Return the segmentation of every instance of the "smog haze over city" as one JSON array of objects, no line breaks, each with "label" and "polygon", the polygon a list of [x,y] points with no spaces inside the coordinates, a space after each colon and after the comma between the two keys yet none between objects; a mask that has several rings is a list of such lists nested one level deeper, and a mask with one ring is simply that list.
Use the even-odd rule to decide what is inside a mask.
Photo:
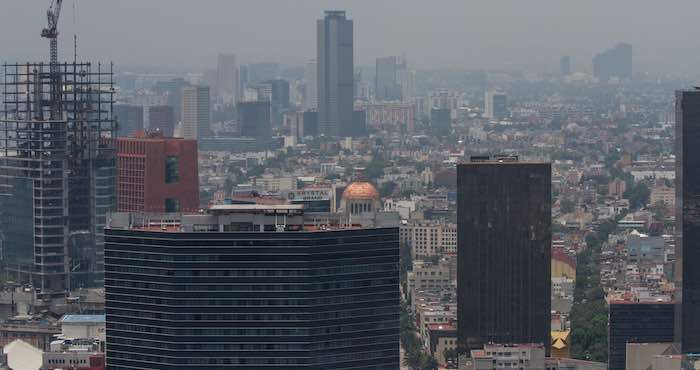
[{"label": "smog haze over city", "polygon": [[[212,0],[198,1],[176,0],[86,0],[78,1],[74,17],[72,4],[67,4],[62,21],[63,55],[71,56],[70,39],[77,29],[81,57],[113,61],[119,66],[181,69],[188,67],[205,67],[219,52],[236,52],[243,62],[273,61],[284,64],[300,64],[315,53],[315,18],[326,9],[346,9],[355,23],[356,64],[371,65],[377,55],[407,55],[419,69],[453,68],[529,70],[539,72],[555,71],[559,55],[571,55],[576,70],[590,71],[590,58],[612,42],[626,42],[635,45],[635,62],[640,72],[698,76],[696,65],[700,65],[700,50],[691,46],[700,36],[700,29],[696,26],[700,3],[688,0],[658,1],[654,0],[582,1],[543,0],[528,1],[446,0],[437,2],[420,0],[339,1],[335,0]],[[0,60],[20,61],[42,57],[41,41],[31,30],[40,28],[44,19],[36,16],[44,5],[39,1],[5,0],[0,15]]]},{"label": "smog haze over city", "polygon": [[684,0],[3,0],[0,12],[0,348],[0,370],[700,370],[700,112],[700,28],[696,27],[700,1]]}]

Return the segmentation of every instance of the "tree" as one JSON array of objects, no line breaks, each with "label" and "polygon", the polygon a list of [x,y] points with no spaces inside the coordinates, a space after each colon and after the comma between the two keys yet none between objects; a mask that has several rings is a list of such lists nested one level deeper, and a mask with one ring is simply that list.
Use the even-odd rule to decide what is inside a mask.
[{"label": "tree", "polygon": [[397,188],[397,184],[395,182],[391,181],[387,181],[387,182],[382,183],[379,188],[379,192],[381,197],[383,198],[391,196]]},{"label": "tree", "polygon": [[372,161],[368,163],[365,169],[365,174],[367,178],[371,180],[375,180],[384,175],[384,169],[387,164],[385,160],[377,155],[375,155],[372,160]]},{"label": "tree", "polygon": [[421,366],[424,361],[424,353],[420,351],[419,347],[415,347],[406,349],[404,354],[403,365],[408,367],[413,370],[419,370]]},{"label": "tree", "polygon": [[425,361],[422,364],[421,370],[438,370],[439,365],[437,361],[434,357],[430,355],[426,355]]},{"label": "tree", "polygon": [[562,213],[570,213],[574,212],[575,208],[575,203],[571,200],[567,198],[565,198],[560,201],[560,208]]},{"label": "tree", "polygon": [[577,256],[577,276],[574,294],[574,303],[571,313],[571,333],[572,337],[571,354],[573,358],[602,362],[607,360],[607,338],[608,313],[604,297],[604,293],[600,285],[600,269],[598,263],[603,243],[607,240],[608,236],[616,227],[617,220],[610,220],[599,225],[594,233],[587,235],[586,240],[587,248]]},{"label": "tree", "polygon": [[404,351],[403,365],[408,367],[413,370],[437,370],[438,362],[424,351],[421,342],[416,333],[415,321],[409,311],[406,303],[402,301],[400,308],[400,320],[401,330],[400,341]]},{"label": "tree", "polygon": [[656,203],[650,206],[649,210],[653,213],[655,222],[656,221],[664,221],[666,217],[666,207],[663,201],[657,201]]},{"label": "tree", "polygon": [[624,197],[629,200],[631,209],[634,210],[640,209],[648,204],[650,196],[650,191],[647,185],[642,182],[636,184],[628,187],[628,190],[624,193]]},{"label": "tree", "polygon": [[407,272],[412,269],[412,262],[411,247],[409,243],[403,243],[400,247],[399,252],[400,250],[400,260],[399,258],[400,266],[400,271],[401,279],[403,280],[407,277]]}]

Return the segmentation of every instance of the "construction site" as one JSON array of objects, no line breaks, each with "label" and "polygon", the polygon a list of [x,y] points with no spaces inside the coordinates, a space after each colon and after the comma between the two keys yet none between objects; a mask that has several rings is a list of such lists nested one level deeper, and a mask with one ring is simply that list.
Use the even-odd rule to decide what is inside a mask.
[{"label": "construction site", "polygon": [[73,289],[103,285],[104,227],[107,215],[115,203],[116,154],[113,141],[116,125],[112,113],[115,92],[112,66],[77,61],[77,54],[72,62],[58,62],[58,23],[62,0],[54,0],[47,12],[47,26],[40,34],[49,41],[49,62],[6,63],[2,66],[0,126],[0,255],[4,278],[32,287],[40,299],[65,297]]}]

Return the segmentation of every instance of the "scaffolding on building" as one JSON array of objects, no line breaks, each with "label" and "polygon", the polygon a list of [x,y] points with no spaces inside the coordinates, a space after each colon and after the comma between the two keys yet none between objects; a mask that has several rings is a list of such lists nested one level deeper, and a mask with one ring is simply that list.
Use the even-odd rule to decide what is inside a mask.
[{"label": "scaffolding on building", "polygon": [[[2,90],[3,98],[0,114],[0,228],[4,235],[2,260],[4,269],[30,271],[34,286],[44,293],[61,294],[76,284],[72,273],[90,269],[90,280],[99,280],[102,268],[105,215],[113,208],[116,152],[111,140],[115,135],[115,123],[112,113],[115,92],[112,66],[94,65],[90,63],[60,63],[56,65],[40,63],[3,64]],[[83,235],[86,231],[92,235],[97,258],[90,259],[93,266],[81,266],[84,257],[70,252],[68,245],[75,245],[71,235]]]}]

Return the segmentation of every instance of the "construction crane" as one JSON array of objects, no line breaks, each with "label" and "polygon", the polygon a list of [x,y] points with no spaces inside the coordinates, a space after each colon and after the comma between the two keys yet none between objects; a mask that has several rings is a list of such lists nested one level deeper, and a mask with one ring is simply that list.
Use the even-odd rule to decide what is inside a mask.
[{"label": "construction crane", "polygon": [[58,31],[57,27],[63,0],[52,0],[49,8],[47,11],[47,19],[48,23],[46,28],[41,31],[41,37],[49,39],[50,45],[50,69],[51,91],[50,100],[49,104],[51,108],[51,119],[59,119],[61,115],[61,82],[60,69],[58,63],[58,48],[57,43]]},{"label": "construction crane", "polygon": [[51,4],[47,12],[48,26],[42,30],[41,37],[48,38],[50,42],[50,51],[51,63],[52,65],[57,64],[57,44],[58,30],[57,28],[62,4],[62,0],[52,0]]}]

